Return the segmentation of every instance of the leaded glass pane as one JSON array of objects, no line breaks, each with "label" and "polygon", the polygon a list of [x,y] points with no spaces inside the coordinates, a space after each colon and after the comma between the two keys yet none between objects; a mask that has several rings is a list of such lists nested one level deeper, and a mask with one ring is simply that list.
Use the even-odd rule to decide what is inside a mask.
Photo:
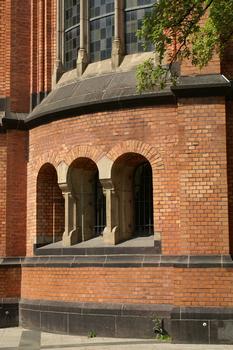
[{"label": "leaded glass pane", "polygon": [[65,8],[65,20],[64,27],[65,25],[65,30],[75,25],[79,24],[80,20],[80,0],[65,0],[64,4]]},{"label": "leaded glass pane", "polygon": [[101,16],[115,12],[114,11],[114,0],[90,0],[90,19],[94,18],[95,17]]},{"label": "leaded glass pane", "polygon": [[[125,0],[125,37],[126,53],[131,54],[144,51],[143,44],[142,46],[142,41],[137,38],[136,34],[137,30],[141,28],[142,22],[145,15],[151,13],[152,7],[155,2],[154,0]],[[154,46],[148,45],[146,51],[152,51]]]},{"label": "leaded glass pane", "polygon": [[111,57],[112,42],[112,38],[114,35],[114,0],[90,0],[90,56],[91,62],[93,62],[106,59]]},{"label": "leaded glass pane", "polygon": [[155,2],[155,0],[125,0],[125,7],[126,9],[131,8],[148,5],[153,5]]},{"label": "leaded glass pane", "polygon": [[90,25],[90,43],[91,61],[93,62],[106,59],[111,57],[112,42],[112,38],[114,34],[114,16],[109,16],[91,22]]},{"label": "leaded glass pane", "polygon": [[66,32],[65,33],[65,67],[67,70],[74,69],[76,66],[76,64],[80,42],[80,28],[79,26],[75,28]]},{"label": "leaded glass pane", "polygon": [[64,63],[65,69],[69,70],[75,68],[76,66],[77,57],[80,44],[80,29],[79,25],[80,21],[80,0],[65,0],[64,3],[65,14],[64,23],[65,30],[64,39],[64,51],[65,49]]}]

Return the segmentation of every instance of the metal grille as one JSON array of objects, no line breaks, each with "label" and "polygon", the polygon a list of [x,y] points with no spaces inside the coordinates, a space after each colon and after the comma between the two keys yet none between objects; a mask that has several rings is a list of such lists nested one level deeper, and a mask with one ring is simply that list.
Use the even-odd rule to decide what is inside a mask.
[{"label": "metal grille", "polygon": [[112,41],[114,34],[114,0],[91,0],[90,3],[90,56],[91,62],[93,62],[106,59],[111,57]]},{"label": "metal grille", "polygon": [[[142,22],[144,16],[152,11],[152,8],[155,1],[153,0],[125,0],[125,44],[126,54],[131,54],[144,51],[143,42],[137,38],[136,34],[137,30],[141,28]],[[153,45],[148,45],[146,51],[153,51]]]},{"label": "metal grille", "polygon": [[141,165],[136,169],[134,177],[134,192],[135,214],[135,235],[145,236],[153,234],[153,198],[152,175],[152,170],[149,161]]},{"label": "metal grille", "polygon": [[96,216],[95,223],[94,232],[96,236],[102,235],[104,229],[106,225],[106,204],[105,195],[104,197],[102,186],[100,182],[98,177],[98,173],[97,173],[95,181],[95,205],[96,205],[95,209]]},{"label": "metal grille", "polygon": [[64,61],[65,59],[64,65],[66,70],[74,69],[76,66],[78,52],[80,45],[80,0],[65,0],[64,4],[65,8],[65,16],[64,21],[65,33],[64,38],[65,54]]}]

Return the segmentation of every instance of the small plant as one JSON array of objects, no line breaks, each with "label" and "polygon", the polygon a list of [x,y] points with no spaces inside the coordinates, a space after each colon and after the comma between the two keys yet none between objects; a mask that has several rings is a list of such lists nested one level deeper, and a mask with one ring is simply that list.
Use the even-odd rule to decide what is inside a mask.
[{"label": "small plant", "polygon": [[155,317],[152,321],[154,325],[153,329],[155,336],[156,339],[162,341],[170,341],[171,338],[170,337],[164,328],[164,324],[163,319],[156,317]]},{"label": "small plant", "polygon": [[97,336],[95,331],[94,330],[90,330],[88,333],[88,338],[95,338]]}]

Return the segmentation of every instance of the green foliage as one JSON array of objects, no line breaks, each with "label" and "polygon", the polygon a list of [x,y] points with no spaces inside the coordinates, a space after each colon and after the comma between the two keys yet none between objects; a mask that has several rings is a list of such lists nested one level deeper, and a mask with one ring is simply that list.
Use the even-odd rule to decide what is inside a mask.
[{"label": "green foliage", "polygon": [[90,330],[88,333],[88,338],[95,338],[97,335],[95,331],[94,330]]},{"label": "green foliage", "polygon": [[152,321],[154,325],[153,329],[155,336],[156,339],[160,341],[170,341],[171,339],[171,337],[169,336],[164,328],[163,320],[161,318],[157,317],[155,317]]},{"label": "green foliage", "polygon": [[[150,90],[156,87],[164,88],[167,82],[172,80],[172,83],[176,83],[177,75],[172,67],[175,62],[185,59],[190,59],[192,64],[200,68],[206,66],[216,52],[221,54],[224,50],[225,46],[233,38],[233,0],[160,0],[154,4],[152,12],[145,17],[143,23],[142,28],[138,31],[138,35],[145,43],[145,47],[150,43],[154,44],[156,58],[147,60],[137,68],[138,91]],[[165,57],[167,64],[164,64]]]}]

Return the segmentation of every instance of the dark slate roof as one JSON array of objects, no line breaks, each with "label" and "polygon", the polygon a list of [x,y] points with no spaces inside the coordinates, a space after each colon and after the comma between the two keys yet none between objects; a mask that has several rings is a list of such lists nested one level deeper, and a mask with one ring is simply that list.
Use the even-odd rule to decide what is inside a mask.
[{"label": "dark slate roof", "polygon": [[159,97],[161,98],[174,97],[169,87],[162,91],[153,92],[138,94],[136,90],[136,82],[135,71],[129,71],[131,72],[112,73],[76,81],[66,85],[58,87],[54,90],[43,100],[41,104],[34,109],[29,115],[25,122],[29,123],[37,118],[41,118],[48,115],[53,115],[63,112],[67,112],[73,110],[79,114],[84,112],[83,108],[90,112],[91,107],[100,108],[104,106],[113,107],[117,102],[118,108],[125,103],[123,102],[139,99]]},{"label": "dark slate roof", "polygon": [[[135,71],[130,71],[126,72],[116,72],[87,78],[73,80],[59,85],[28,115],[23,117],[20,121],[20,127],[24,123],[24,127],[29,128],[58,119],[104,110],[110,110],[118,108],[124,108],[134,106],[150,104],[149,105],[169,103],[176,103],[176,98],[199,96],[221,96],[232,95],[231,82],[221,74],[216,74],[193,76],[185,76],[180,78],[176,86],[172,87],[168,86],[163,90],[156,90],[139,94],[136,90],[136,76]],[[8,114],[2,120],[3,125],[11,127],[14,120],[19,123],[18,115]]]}]

